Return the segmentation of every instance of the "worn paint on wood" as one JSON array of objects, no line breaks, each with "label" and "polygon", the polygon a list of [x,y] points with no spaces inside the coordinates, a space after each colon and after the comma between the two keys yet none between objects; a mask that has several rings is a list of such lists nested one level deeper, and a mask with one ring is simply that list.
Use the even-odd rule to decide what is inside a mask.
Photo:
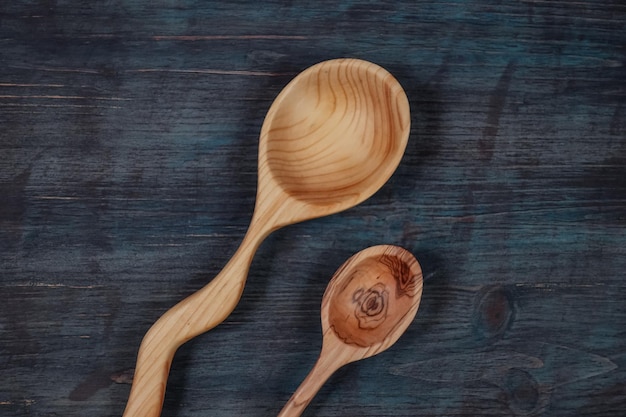
[{"label": "worn paint on wood", "polygon": [[623,2],[473,1],[441,2],[432,1],[227,3],[223,2],[7,2],[0,13],[0,315],[0,416],[121,416],[140,339],[153,321],[169,307],[210,280],[232,255],[249,223],[256,185],[257,135],[271,100],[296,73],[321,60],[348,55],[376,62],[391,71],[406,89],[412,112],[412,131],[405,159],[391,181],[369,201],[347,212],[280,230],[263,243],[253,263],[241,304],[223,325],[184,346],[175,357],[163,415],[174,416],[275,416],[313,364],[320,347],[319,302],[331,274],[347,257],[369,245],[388,243],[406,246],[421,261],[425,279],[423,300],[413,326],[388,352],[340,370],[314,399],[305,416],[573,415],[616,416],[626,409],[626,86],[626,7]]}]

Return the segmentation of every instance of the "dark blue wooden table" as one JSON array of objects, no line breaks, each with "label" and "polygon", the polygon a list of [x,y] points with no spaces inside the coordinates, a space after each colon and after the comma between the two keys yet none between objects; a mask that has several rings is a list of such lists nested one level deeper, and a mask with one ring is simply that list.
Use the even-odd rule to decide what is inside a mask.
[{"label": "dark blue wooden table", "polygon": [[0,14],[0,416],[121,416],[128,394],[137,350],[145,330],[169,307],[210,281],[235,251],[246,230],[254,204],[258,134],[266,111],[282,87],[296,74],[317,61],[346,56],[370,60],[390,70],[407,90],[412,112],[412,129],[407,153],[392,180],[367,202],[344,213],[279,230],[263,243],[255,257],[240,305],[223,325],[183,346],[174,360],[163,416],[275,416],[312,366],[321,344],[318,304],[331,274],[347,257],[368,246],[387,242],[407,247],[421,262],[425,276],[424,299],[414,323],[396,345],[382,355],[346,367],[329,380],[304,415],[312,416],[623,416],[626,409],[626,10],[624,1],[282,1],[252,2],[152,1],[3,1]]}]

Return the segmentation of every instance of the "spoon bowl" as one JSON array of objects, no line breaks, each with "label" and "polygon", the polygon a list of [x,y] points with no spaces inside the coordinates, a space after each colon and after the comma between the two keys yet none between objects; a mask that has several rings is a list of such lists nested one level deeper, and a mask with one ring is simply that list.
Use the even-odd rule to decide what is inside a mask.
[{"label": "spoon bowl", "polygon": [[299,74],[283,89],[269,109],[260,133],[257,197],[250,226],[239,247],[225,267],[210,283],[173,307],[157,320],[144,336],[139,350],[131,391],[123,417],[156,417],[160,415],[171,362],[178,347],[192,338],[217,326],[234,310],[242,294],[250,264],[258,246],[268,234],[282,226],[342,211],[367,199],[387,181],[399,164],[408,140],[410,120],[408,100],[401,86],[386,70],[370,62],[354,59],[337,59],[317,64]]},{"label": "spoon bowl", "polygon": [[339,268],[331,280],[323,296],[321,311],[323,338],[322,350],[317,362],[309,374],[281,411],[278,417],[295,417],[300,415],[326,380],[338,369],[346,364],[378,354],[393,345],[405,331],[413,320],[419,307],[423,285],[422,271],[418,262],[411,253],[397,246],[387,245],[381,245],[368,248],[354,255]]},{"label": "spoon bowl", "polygon": [[[272,178],[259,185],[259,195],[267,194],[262,185],[278,188],[285,194],[282,202],[291,214],[289,222],[299,221],[334,213],[351,207],[372,195],[389,179],[400,161],[406,147],[410,125],[409,103],[403,89],[391,74],[377,64],[355,59],[338,59],[323,62],[308,68],[291,81],[280,93],[269,110],[261,130],[259,165],[265,179]],[[290,210],[294,206],[299,206],[300,210]]]},{"label": "spoon bowl", "polygon": [[422,290],[422,273],[418,262],[409,252],[396,246],[382,245],[369,248],[360,252],[347,261],[345,265],[332,279],[323,298],[322,311],[322,325],[325,338],[337,338],[344,344],[367,350],[368,355],[380,352],[396,342],[413,320],[420,303]]}]

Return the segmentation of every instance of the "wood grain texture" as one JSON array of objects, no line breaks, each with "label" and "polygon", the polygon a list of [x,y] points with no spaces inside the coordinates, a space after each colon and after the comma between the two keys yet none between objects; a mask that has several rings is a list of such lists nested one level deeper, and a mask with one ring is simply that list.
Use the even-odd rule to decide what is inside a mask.
[{"label": "wood grain texture", "polygon": [[240,246],[221,272],[206,285],[171,308],[156,321],[143,338],[134,372],[131,391],[123,417],[158,417],[161,412],[169,373],[175,353],[182,344],[222,323],[233,311],[241,298],[252,259],[262,241],[272,232],[283,226],[337,213],[364,201],[382,187],[396,169],[404,153],[408,139],[410,114],[407,96],[395,78],[380,66],[359,59],[333,59],[316,64],[296,76],[280,93],[268,111],[260,134],[257,196],[250,226]]},{"label": "wood grain texture", "polygon": [[221,326],[181,347],[174,359],[163,416],[275,416],[314,363],[320,348],[319,304],[330,275],[352,254],[366,246],[387,242],[405,247],[418,257],[424,272],[424,295],[416,321],[387,353],[346,367],[329,379],[304,414],[310,416],[621,416],[626,408],[626,286],[623,279],[626,268],[626,9],[621,1],[384,1],[227,3],[223,2],[114,2],[6,1],[0,12],[0,265],[0,416],[121,416],[128,396],[137,349],[148,327],[171,306],[207,283],[227,263],[245,235],[254,206],[259,128],[275,96],[301,70],[328,58],[355,57],[378,63],[391,72],[405,89],[411,106],[411,133],[405,156],[390,182],[367,202],[345,212],[276,231],[258,248],[240,304]]},{"label": "wood grain texture", "polygon": [[377,245],[362,250],[349,258],[335,273],[330,281],[322,298],[321,313],[323,340],[320,356],[310,372],[279,413],[279,417],[299,417],[319,390],[332,374],[347,364],[379,354],[394,344],[412,323],[420,303],[423,289],[423,276],[419,263],[411,253],[400,247],[393,245]]}]

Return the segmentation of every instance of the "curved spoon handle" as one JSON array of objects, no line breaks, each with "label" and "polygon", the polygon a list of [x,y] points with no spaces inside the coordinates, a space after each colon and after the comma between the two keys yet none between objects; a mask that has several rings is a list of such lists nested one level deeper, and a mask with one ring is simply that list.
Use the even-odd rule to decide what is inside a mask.
[{"label": "curved spoon handle", "polygon": [[239,248],[221,272],[207,285],[195,293],[178,303],[157,320],[145,335],[140,347],[129,399],[123,417],[158,417],[161,413],[169,371],[176,350],[185,342],[215,327],[227,318],[237,305],[243,291],[251,261],[259,245],[269,232],[260,227],[253,221]]},{"label": "curved spoon handle", "polygon": [[344,359],[339,352],[333,352],[334,349],[326,350],[324,346],[322,351],[315,365],[304,380],[285,405],[278,415],[278,417],[299,417],[320,389],[335,371],[350,361]]}]

